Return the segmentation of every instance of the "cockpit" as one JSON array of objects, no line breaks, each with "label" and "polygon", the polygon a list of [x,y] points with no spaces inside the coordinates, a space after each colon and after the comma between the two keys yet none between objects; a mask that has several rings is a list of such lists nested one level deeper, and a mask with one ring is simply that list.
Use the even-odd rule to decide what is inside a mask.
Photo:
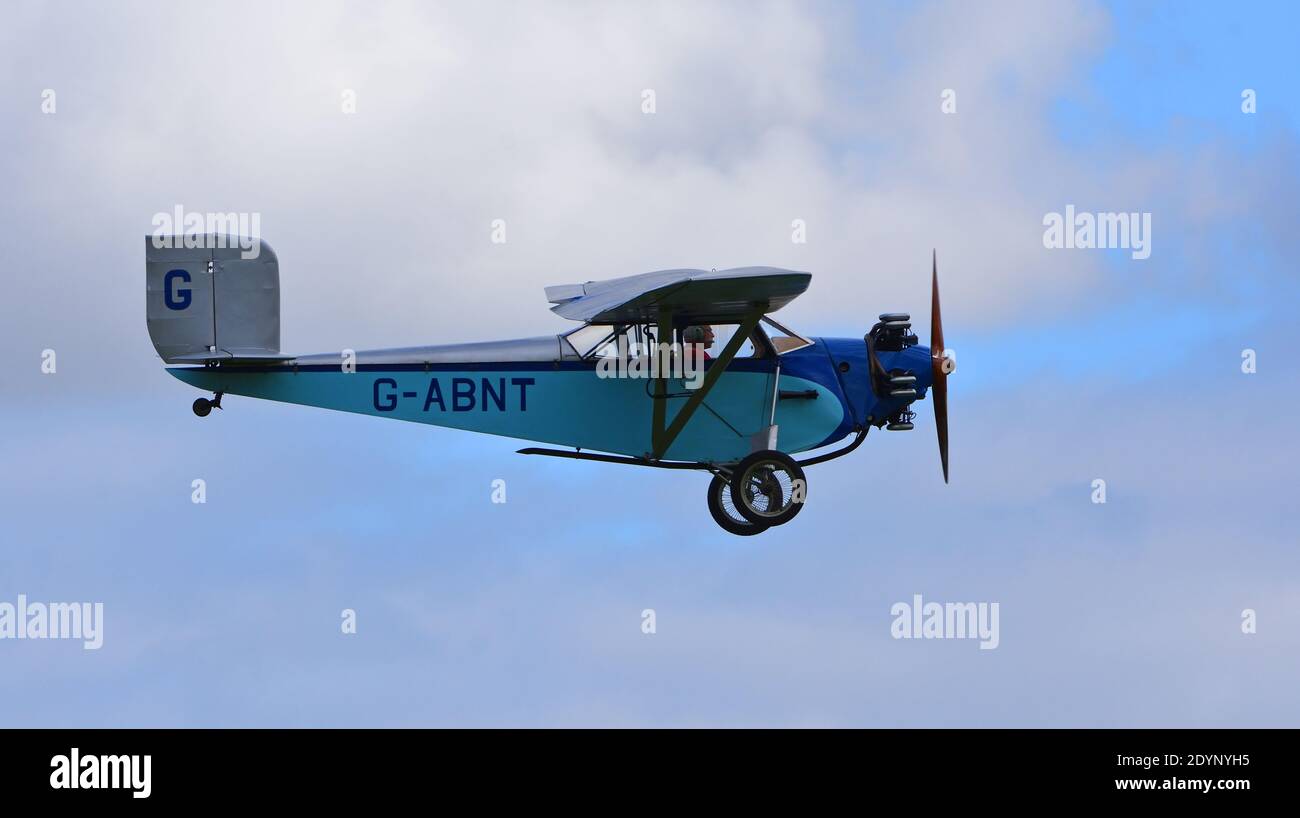
[{"label": "cockpit", "polygon": [[[561,335],[561,355],[563,359],[592,360],[602,358],[646,354],[660,343],[657,325],[650,323],[620,324],[603,324],[589,323]],[[787,328],[766,315],[742,342],[736,354],[736,358],[772,358],[812,345],[812,341]],[[741,326],[736,323],[711,323],[674,327],[672,338],[662,342],[675,347],[697,345],[703,347],[707,356],[716,357],[732,340]],[[712,343],[703,340],[706,327],[712,330]],[[770,334],[764,325],[771,328]]]}]

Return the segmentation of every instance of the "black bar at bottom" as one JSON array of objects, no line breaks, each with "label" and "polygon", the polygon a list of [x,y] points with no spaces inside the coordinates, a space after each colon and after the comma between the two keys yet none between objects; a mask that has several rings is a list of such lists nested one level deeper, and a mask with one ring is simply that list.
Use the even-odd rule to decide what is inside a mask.
[{"label": "black bar at bottom", "polygon": [[343,801],[384,801],[390,798],[471,795],[483,804],[518,797],[539,807],[547,803],[613,803],[596,794],[612,788],[637,801],[719,796],[733,803],[785,794],[807,800],[854,798],[865,804],[910,799],[919,804],[1102,802],[1184,805],[1191,799],[1223,808],[1263,795],[1284,804],[1292,793],[1296,730],[939,730],[687,731],[193,730],[176,730],[9,730],[0,744],[0,782],[7,804],[18,798],[71,806],[150,803],[214,805],[288,801],[336,806]]}]

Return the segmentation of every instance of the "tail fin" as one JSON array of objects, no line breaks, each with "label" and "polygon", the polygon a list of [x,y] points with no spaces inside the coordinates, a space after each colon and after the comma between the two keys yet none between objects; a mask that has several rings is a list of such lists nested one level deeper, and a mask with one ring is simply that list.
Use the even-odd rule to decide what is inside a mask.
[{"label": "tail fin", "polygon": [[291,357],[280,353],[279,273],[277,256],[268,244],[257,238],[249,248],[241,247],[240,239],[214,234],[182,236],[146,237],[147,327],[155,349],[165,363],[198,363],[211,361],[284,359]]}]

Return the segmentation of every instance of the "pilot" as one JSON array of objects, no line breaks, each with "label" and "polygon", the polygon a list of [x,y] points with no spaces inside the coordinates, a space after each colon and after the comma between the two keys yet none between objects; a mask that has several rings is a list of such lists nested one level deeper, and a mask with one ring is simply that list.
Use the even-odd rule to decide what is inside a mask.
[{"label": "pilot", "polygon": [[710,361],[711,357],[707,351],[715,342],[715,333],[710,325],[693,325],[685,328],[682,332],[682,340],[685,354],[690,355],[703,354],[703,360]]}]

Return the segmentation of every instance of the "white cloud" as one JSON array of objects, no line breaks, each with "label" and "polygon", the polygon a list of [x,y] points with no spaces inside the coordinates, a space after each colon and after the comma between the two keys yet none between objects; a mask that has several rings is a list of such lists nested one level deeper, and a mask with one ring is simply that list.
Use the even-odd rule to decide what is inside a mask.
[{"label": "white cloud", "polygon": [[[139,337],[140,239],[153,213],[180,203],[197,210],[256,210],[283,263],[285,347],[297,352],[495,337],[565,326],[544,313],[541,286],[679,265],[778,264],[816,272],[813,290],[790,314],[809,333],[840,325],[864,330],[882,309],[925,311],[929,248],[938,246],[950,312],[972,326],[1005,324],[1030,306],[1067,312],[1100,276],[1100,257],[1042,251],[1041,214],[1073,200],[1142,201],[1183,172],[1173,163],[1152,165],[1158,178],[1135,178],[1131,170],[1148,156],[1105,163],[1057,144],[1047,118],[1053,96],[1072,85],[1105,38],[1106,20],[1092,5],[1012,4],[993,11],[963,3],[927,5],[917,15],[781,3],[666,5],[430,5],[128,6],[95,12],[69,6],[20,12],[5,44],[15,66],[3,83],[18,131],[5,141],[6,215],[19,228],[3,240],[12,265],[40,269],[45,282],[75,282],[76,296],[56,298],[53,284],[17,279],[17,297],[55,305],[78,343],[93,347]],[[51,86],[61,92],[60,112],[53,119],[22,103],[24,89]],[[37,308],[6,333],[25,338],[47,317]],[[939,113],[939,92],[951,86],[960,94],[957,115]],[[808,244],[789,242],[793,218],[808,222]],[[494,218],[507,220],[508,244],[488,241]],[[343,88],[358,92],[358,113],[339,112]],[[640,112],[643,88],[657,90],[657,114]]]}]

